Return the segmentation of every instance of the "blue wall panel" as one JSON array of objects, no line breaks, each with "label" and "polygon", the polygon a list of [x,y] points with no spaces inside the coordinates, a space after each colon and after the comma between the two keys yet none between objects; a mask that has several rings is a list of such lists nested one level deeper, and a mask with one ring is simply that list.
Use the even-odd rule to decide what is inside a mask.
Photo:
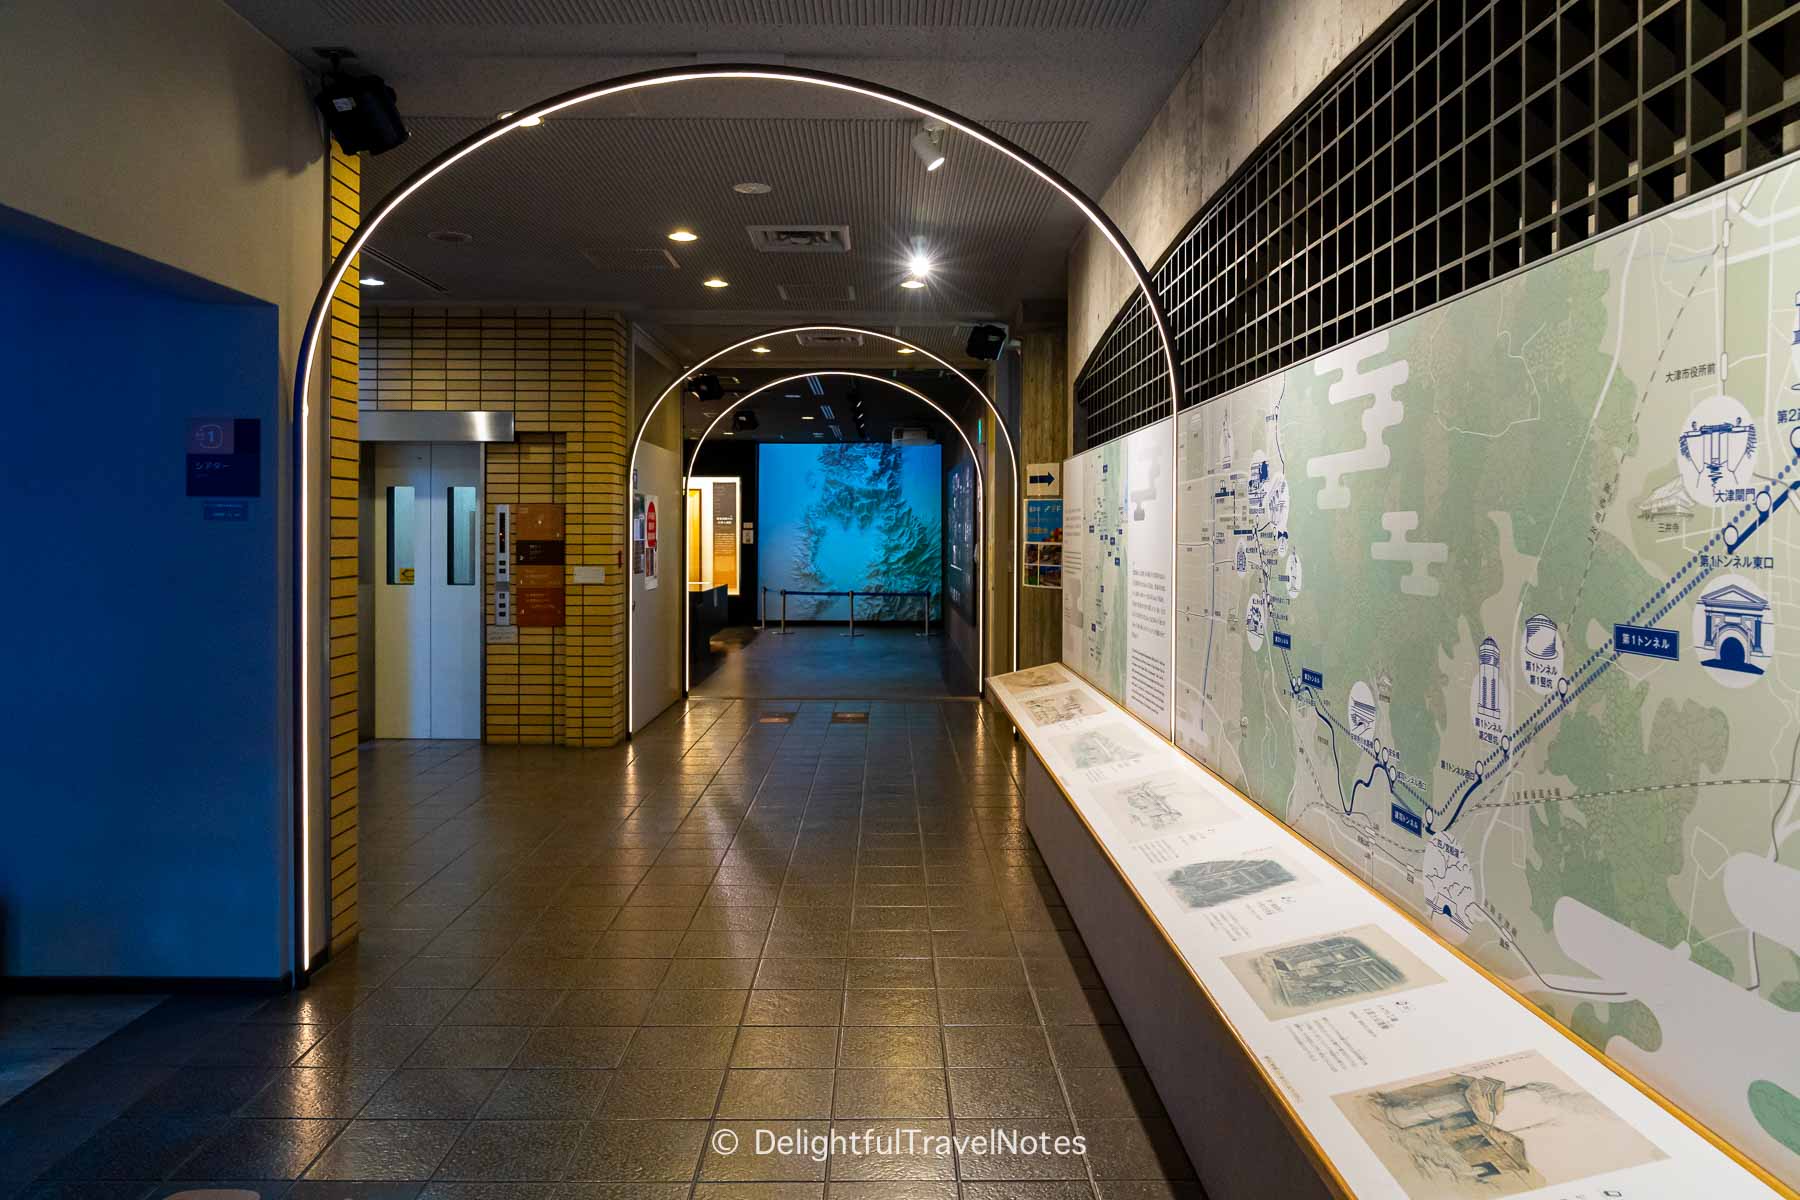
[{"label": "blue wall panel", "polygon": [[[8,681],[0,693],[0,976],[276,978],[284,972],[290,914],[286,896],[291,841],[282,732],[278,488],[280,453],[277,311],[227,292],[210,301],[198,280],[183,286],[0,230],[0,386],[5,392],[5,436],[0,438],[0,500],[10,533],[9,585],[0,591],[0,657]],[[185,494],[189,419],[220,416],[261,420],[259,498],[205,501]]]}]

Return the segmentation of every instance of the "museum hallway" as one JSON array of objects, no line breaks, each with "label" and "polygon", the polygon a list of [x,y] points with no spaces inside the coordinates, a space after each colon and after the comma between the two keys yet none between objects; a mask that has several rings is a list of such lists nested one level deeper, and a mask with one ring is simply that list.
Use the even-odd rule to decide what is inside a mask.
[{"label": "museum hallway", "polygon": [[[622,749],[589,751],[423,742],[377,742],[364,749],[363,938],[299,992],[276,999],[172,999],[0,1111],[0,1196],[158,1196],[234,1181],[264,1197],[635,1197],[831,1196],[991,1200],[1199,1196],[1192,1170],[1021,821],[1015,749],[1004,725],[973,702],[752,704],[696,700],[671,711]],[[1084,1135],[1087,1155],[930,1153],[721,1154],[720,1131],[797,1130],[914,1128],[932,1134],[984,1132],[996,1123],[1025,1133]]]},{"label": "museum hallway", "polygon": [[703,676],[697,663],[691,695],[705,699],[786,699],[831,700],[877,695],[889,700],[929,700],[960,696],[973,699],[974,683],[940,631],[923,638],[916,627],[892,626],[860,627],[852,640],[842,625],[794,625],[785,636],[776,628],[742,631],[750,635],[715,651],[711,670]]}]

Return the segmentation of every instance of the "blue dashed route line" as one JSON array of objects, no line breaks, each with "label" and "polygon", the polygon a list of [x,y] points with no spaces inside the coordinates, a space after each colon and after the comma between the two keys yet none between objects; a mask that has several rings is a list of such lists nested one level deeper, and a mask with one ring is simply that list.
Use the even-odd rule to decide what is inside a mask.
[{"label": "blue dashed route line", "polygon": [[[1619,651],[1611,644],[1592,652],[1566,679],[1568,686],[1547,697],[1474,766],[1474,774],[1451,803],[1439,809],[1409,787],[1401,785],[1426,812],[1425,830],[1428,835],[1439,830],[1434,818],[1449,813],[1441,828],[1448,831],[1457,821],[1478,789],[1492,780],[1495,769],[1522,750],[1550,726],[1620,658]],[[1671,612],[1707,578],[1713,568],[1703,563],[1705,556],[1722,542],[1726,553],[1733,553],[1774,516],[1800,487],[1800,479],[1779,488],[1764,488],[1761,495],[1770,498],[1766,511],[1755,501],[1745,505],[1733,521],[1717,532],[1634,612],[1628,624],[1642,624],[1647,613],[1651,626]],[[1343,796],[1341,766],[1337,748],[1338,722],[1320,703],[1316,689],[1299,684],[1288,648],[1279,649],[1295,699],[1311,707],[1331,732],[1331,747],[1340,804],[1346,816],[1352,814],[1359,790],[1372,786],[1376,772],[1387,779],[1390,795],[1397,795],[1394,775],[1384,762],[1377,761],[1366,779],[1353,779],[1349,797]],[[1780,485],[1800,466],[1799,457],[1774,477],[1771,484]],[[1269,607],[1270,633],[1280,632],[1273,607]],[[1755,519],[1746,526],[1740,524],[1753,512]],[[1683,578],[1698,568],[1697,572],[1682,585]]]},{"label": "blue dashed route line", "polygon": [[[1766,510],[1756,501],[1746,504],[1733,520],[1718,531],[1631,615],[1630,625],[1642,623],[1647,613],[1650,626],[1668,615],[1707,578],[1713,568],[1703,561],[1707,553],[1722,542],[1727,553],[1733,553],[1774,516],[1800,486],[1800,480],[1775,489],[1765,487],[1758,497],[1769,499]],[[1489,767],[1515,755],[1546,729],[1611,667],[1619,661],[1619,651],[1611,645],[1591,653],[1569,678],[1570,686],[1549,698],[1502,740],[1503,744],[1477,764],[1476,774],[1456,799],[1443,829],[1452,827],[1477,789],[1489,779]],[[1800,464],[1800,459],[1789,463],[1771,482],[1779,486]],[[1696,572],[1670,596],[1670,591],[1691,571]],[[1747,527],[1741,524],[1753,512],[1756,518]],[[1427,832],[1437,832],[1436,824],[1427,821]],[[1435,817],[1438,811],[1427,805],[1428,812]],[[1651,609],[1667,596],[1666,602]]]}]

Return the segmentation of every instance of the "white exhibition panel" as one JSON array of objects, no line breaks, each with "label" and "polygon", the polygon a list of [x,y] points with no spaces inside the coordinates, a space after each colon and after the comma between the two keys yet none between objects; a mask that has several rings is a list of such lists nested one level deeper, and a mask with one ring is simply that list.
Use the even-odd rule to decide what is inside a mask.
[{"label": "white exhibition panel", "polygon": [[992,678],[995,696],[1241,1042],[1250,1058],[1354,1196],[1415,1199],[1499,1195],[1558,1200],[1681,1200],[1775,1195],[1758,1178],[1580,1045],[1349,876],[1339,865],[1145,727],[1094,687],[1059,664]]},{"label": "white exhibition panel", "polygon": [[681,548],[686,505],[682,487],[680,455],[646,440],[638,449],[634,492],[656,505],[658,530],[653,575],[634,554],[629,582],[630,600],[634,610],[632,658],[629,685],[632,689],[633,734],[647,725],[680,697],[682,689],[682,609],[686,603],[685,564]]}]

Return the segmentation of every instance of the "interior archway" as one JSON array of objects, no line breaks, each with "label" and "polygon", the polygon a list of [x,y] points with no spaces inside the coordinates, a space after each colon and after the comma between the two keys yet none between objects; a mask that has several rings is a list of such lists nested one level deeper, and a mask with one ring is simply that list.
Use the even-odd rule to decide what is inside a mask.
[{"label": "interior archway", "polygon": [[[801,372],[766,382],[739,397],[718,412],[696,443],[684,469],[683,491],[693,477],[700,454],[712,432],[738,408],[759,396],[776,388],[813,377],[851,378],[894,388],[927,405],[955,430],[974,464],[976,480],[975,507],[977,514],[985,514],[986,477],[974,444],[949,412],[921,391],[897,380],[863,372],[840,369],[828,369]],[[682,611],[683,692],[691,686],[691,647],[687,635],[687,608],[684,603]],[[985,581],[979,581],[976,589],[976,645],[984,645],[985,621]],[[976,690],[979,695],[985,690],[985,667],[978,653],[976,664]],[[1015,655],[1016,651],[1016,612],[1015,608]]]},{"label": "interior archway", "polygon": [[[883,331],[841,324],[804,324],[767,330],[724,347],[691,366],[669,383],[645,412],[634,435],[628,466],[628,478],[636,478],[639,451],[648,428],[663,404],[699,372],[741,350],[773,337],[810,332],[852,333],[881,340],[915,352],[950,373],[968,388],[992,419],[1006,447],[1012,470],[1014,489],[1013,507],[1018,510],[1019,525],[1014,538],[1015,580],[1022,577],[1023,542],[1024,468],[1001,413],[978,382],[953,364],[916,342]],[[626,603],[626,639],[628,660],[635,665],[635,607]],[[1017,670],[1019,642],[1018,605],[1011,605],[1011,665]],[[872,378],[854,371],[809,371],[786,377],[784,383],[818,374]],[[691,682],[690,652],[684,640],[682,677],[684,693]],[[635,698],[627,687],[627,730],[636,730]],[[767,384],[734,403],[731,408],[774,385]],[[978,688],[986,672],[977,664]],[[683,478],[693,476],[691,460]],[[942,414],[942,409],[927,398],[926,402]],[[901,390],[917,396],[916,390],[902,386]],[[980,459],[971,452],[980,471]],[[978,630],[978,644],[985,645]],[[878,382],[895,383],[882,377]]]},{"label": "interior archway", "polygon": [[324,668],[317,554],[322,543],[312,471],[319,452],[312,435],[314,376],[333,297],[354,262],[383,221],[432,180],[459,161],[513,131],[540,123],[544,117],[605,97],[687,82],[734,79],[795,83],[853,94],[923,116],[1002,154],[1050,186],[1071,203],[1117,253],[1137,282],[1158,337],[1168,379],[1171,417],[1179,406],[1180,376],[1166,314],[1148,270],[1120,228],[1089,197],[1055,169],[1016,143],[957,113],[904,92],[848,76],[787,66],[724,63],[650,70],[573,89],[514,112],[457,143],[417,170],[362,220],[333,261],[311,307],[301,342],[294,387],[292,452],[296,483],[293,562],[295,613],[295,689],[294,712],[300,943],[298,971],[310,970],[314,956],[315,880],[322,868],[316,829],[326,735],[317,688]]}]

